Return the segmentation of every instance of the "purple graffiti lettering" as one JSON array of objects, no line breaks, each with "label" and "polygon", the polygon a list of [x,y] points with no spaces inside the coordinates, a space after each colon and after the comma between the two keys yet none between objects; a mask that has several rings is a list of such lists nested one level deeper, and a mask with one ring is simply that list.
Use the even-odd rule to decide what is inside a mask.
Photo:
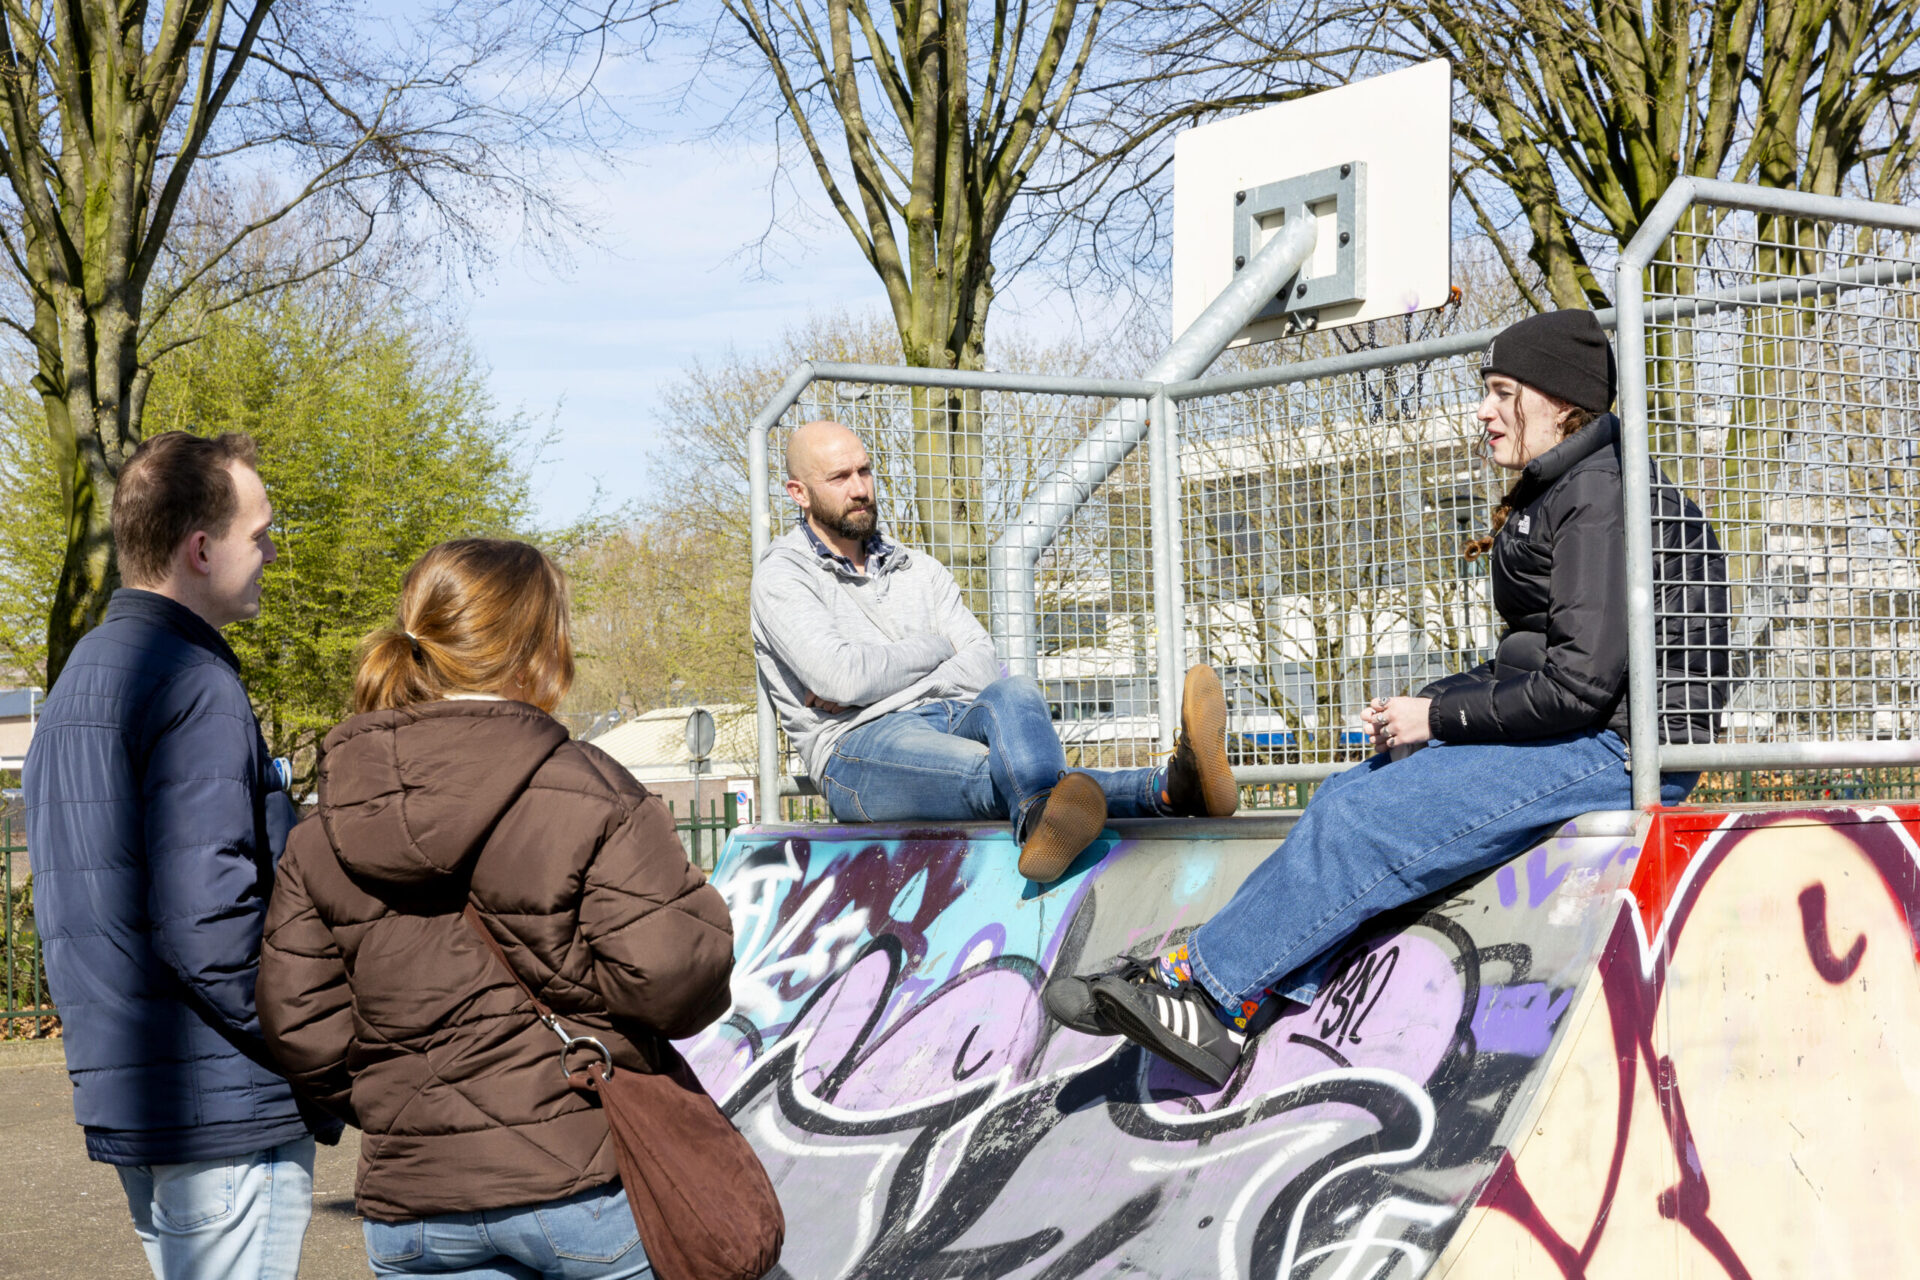
[{"label": "purple graffiti lettering", "polygon": [[1804,936],[1810,960],[1821,977],[1830,984],[1837,985],[1848,981],[1857,970],[1863,958],[1867,943],[1864,934],[1857,936],[1844,958],[1835,956],[1831,949],[1827,918],[1826,890],[1824,884],[1816,883],[1803,889],[1798,898]]},{"label": "purple graffiti lettering", "polygon": [[[1050,1021],[1039,996],[1046,979],[1095,970],[1119,946],[1166,942],[1188,923],[1164,897],[1150,853],[1111,857],[1057,890],[1025,895],[1004,846],[928,830],[906,839],[823,840],[771,833],[714,879],[735,913],[735,1012],[685,1048],[731,1118],[761,1152],[790,1215],[782,1272],[794,1280],[868,1280],[942,1274],[990,1280],[1059,1280],[1101,1274],[1373,1275],[1396,1246],[1410,1259],[1439,1257],[1503,1153],[1498,1136],[1547,1071],[1544,1055],[1571,996],[1565,975],[1592,962],[1592,920],[1523,909],[1522,869],[1533,907],[1551,897],[1571,867],[1607,867],[1620,842],[1559,838],[1542,850],[1412,912],[1377,921],[1345,943],[1312,1007],[1292,1006],[1250,1044],[1239,1071],[1217,1090],[1110,1036],[1078,1034]],[[1482,984],[1482,967],[1509,986]],[[1624,888],[1617,870],[1599,888]]]},{"label": "purple graffiti lettering", "polygon": [[1523,1054],[1535,1056],[1545,1053],[1551,1044],[1554,1029],[1574,995],[1571,988],[1553,994],[1545,983],[1527,983],[1509,987],[1482,986],[1472,1025],[1476,1046],[1482,1052]]},{"label": "purple graffiti lettering", "polygon": [[1568,860],[1549,870],[1547,863],[1547,851],[1544,846],[1535,849],[1527,856],[1526,865],[1529,888],[1529,907],[1536,910],[1555,892],[1573,865],[1573,860]]}]

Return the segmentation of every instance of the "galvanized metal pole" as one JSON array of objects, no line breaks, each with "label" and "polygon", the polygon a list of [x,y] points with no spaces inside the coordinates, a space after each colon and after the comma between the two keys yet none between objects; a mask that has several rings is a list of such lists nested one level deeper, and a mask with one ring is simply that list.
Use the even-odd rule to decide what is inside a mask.
[{"label": "galvanized metal pole", "polygon": [[1162,390],[1149,401],[1150,501],[1150,528],[1156,644],[1158,717],[1161,749],[1172,750],[1178,726],[1177,707],[1179,684],[1175,675],[1175,634],[1182,611],[1175,591],[1174,574],[1178,559],[1177,508],[1171,492],[1178,480],[1167,439],[1171,403]]},{"label": "galvanized metal pole", "polygon": [[[802,362],[749,428],[748,466],[751,554],[755,569],[766,554],[771,544],[771,496],[770,491],[768,434],[815,378],[812,364]],[[757,821],[779,818],[779,785],[781,777],[775,712],[764,686],[756,679],[757,799]]]},{"label": "galvanized metal pole", "polygon": [[1620,257],[1615,284],[1618,320],[1616,332],[1628,599],[1627,604],[1629,743],[1633,807],[1640,810],[1660,803],[1660,732],[1651,514],[1652,483],[1646,379],[1644,271],[1694,196],[1690,180],[1682,177],[1669,187]]},{"label": "galvanized metal pole", "polygon": [[[998,652],[1012,674],[1037,675],[1032,575],[1042,554],[1053,544],[1071,516],[1112,473],[1146,434],[1148,425],[1136,402],[1125,400],[1102,418],[1075,449],[1035,487],[1013,522],[989,550],[989,603]],[[1312,254],[1317,238],[1317,222],[1304,207],[1288,210],[1282,229],[1255,254],[1235,279],[1142,376],[1143,381],[1159,383],[1193,378],[1206,369],[1243,327],[1289,283]]]},{"label": "galvanized metal pole", "polygon": [[1181,518],[1181,473],[1180,414],[1178,402],[1168,396],[1166,405],[1164,437],[1168,480],[1166,501],[1172,533],[1169,563],[1173,608],[1169,625],[1171,671],[1177,679],[1182,678],[1187,666],[1185,620],[1184,545]]}]

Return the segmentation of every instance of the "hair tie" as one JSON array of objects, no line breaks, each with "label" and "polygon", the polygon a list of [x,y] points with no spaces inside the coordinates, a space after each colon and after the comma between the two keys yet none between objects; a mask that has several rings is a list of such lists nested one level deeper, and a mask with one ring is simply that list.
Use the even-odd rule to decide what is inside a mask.
[{"label": "hair tie", "polygon": [[420,638],[409,630],[402,628],[403,633],[409,641],[413,657],[417,660],[424,660]]}]

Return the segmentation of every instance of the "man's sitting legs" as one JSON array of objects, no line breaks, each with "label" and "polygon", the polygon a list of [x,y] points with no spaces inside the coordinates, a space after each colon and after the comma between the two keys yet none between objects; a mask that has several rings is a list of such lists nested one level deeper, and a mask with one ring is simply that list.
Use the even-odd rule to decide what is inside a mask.
[{"label": "man's sitting legs", "polygon": [[1238,798],[1224,749],[1224,704],[1217,675],[1202,665],[1188,673],[1180,743],[1168,766],[1071,772],[1039,684],[1026,677],[1002,677],[970,702],[942,701],[891,715],[847,733],[837,744],[821,778],[822,789],[838,819],[861,821],[1010,819],[1023,848],[1021,873],[1042,881],[1056,879],[1110,818],[1231,814]]},{"label": "man's sitting legs", "polygon": [[1008,816],[990,776],[987,746],[952,734],[949,729],[968,704],[943,700],[889,715],[847,732],[835,746],[819,780],[821,790],[838,820],[868,822],[988,820]]},{"label": "man's sitting legs", "polygon": [[1022,678],[1003,678],[970,702],[947,700],[896,713],[849,732],[837,744],[819,781],[837,819],[859,821],[935,821],[1012,819],[1015,837],[1022,842],[1021,873],[1041,882],[1054,879],[1098,836],[1109,814],[1102,779],[1111,779],[1129,813],[1146,793],[1153,770],[1124,771],[1141,777],[1071,775],[1037,684]]}]

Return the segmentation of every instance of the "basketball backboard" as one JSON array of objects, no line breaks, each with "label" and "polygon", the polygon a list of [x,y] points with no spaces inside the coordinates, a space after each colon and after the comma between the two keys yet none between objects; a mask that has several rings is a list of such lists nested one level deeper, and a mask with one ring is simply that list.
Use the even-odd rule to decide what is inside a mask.
[{"label": "basketball backboard", "polygon": [[1242,330],[1232,345],[1279,338],[1302,327],[1345,325],[1440,306],[1449,297],[1451,75],[1446,61],[1440,60],[1190,129],[1176,139],[1174,180],[1173,335],[1179,335],[1231,283],[1238,269],[1284,221],[1285,209],[1307,206],[1319,224],[1314,256],[1286,292]]}]

